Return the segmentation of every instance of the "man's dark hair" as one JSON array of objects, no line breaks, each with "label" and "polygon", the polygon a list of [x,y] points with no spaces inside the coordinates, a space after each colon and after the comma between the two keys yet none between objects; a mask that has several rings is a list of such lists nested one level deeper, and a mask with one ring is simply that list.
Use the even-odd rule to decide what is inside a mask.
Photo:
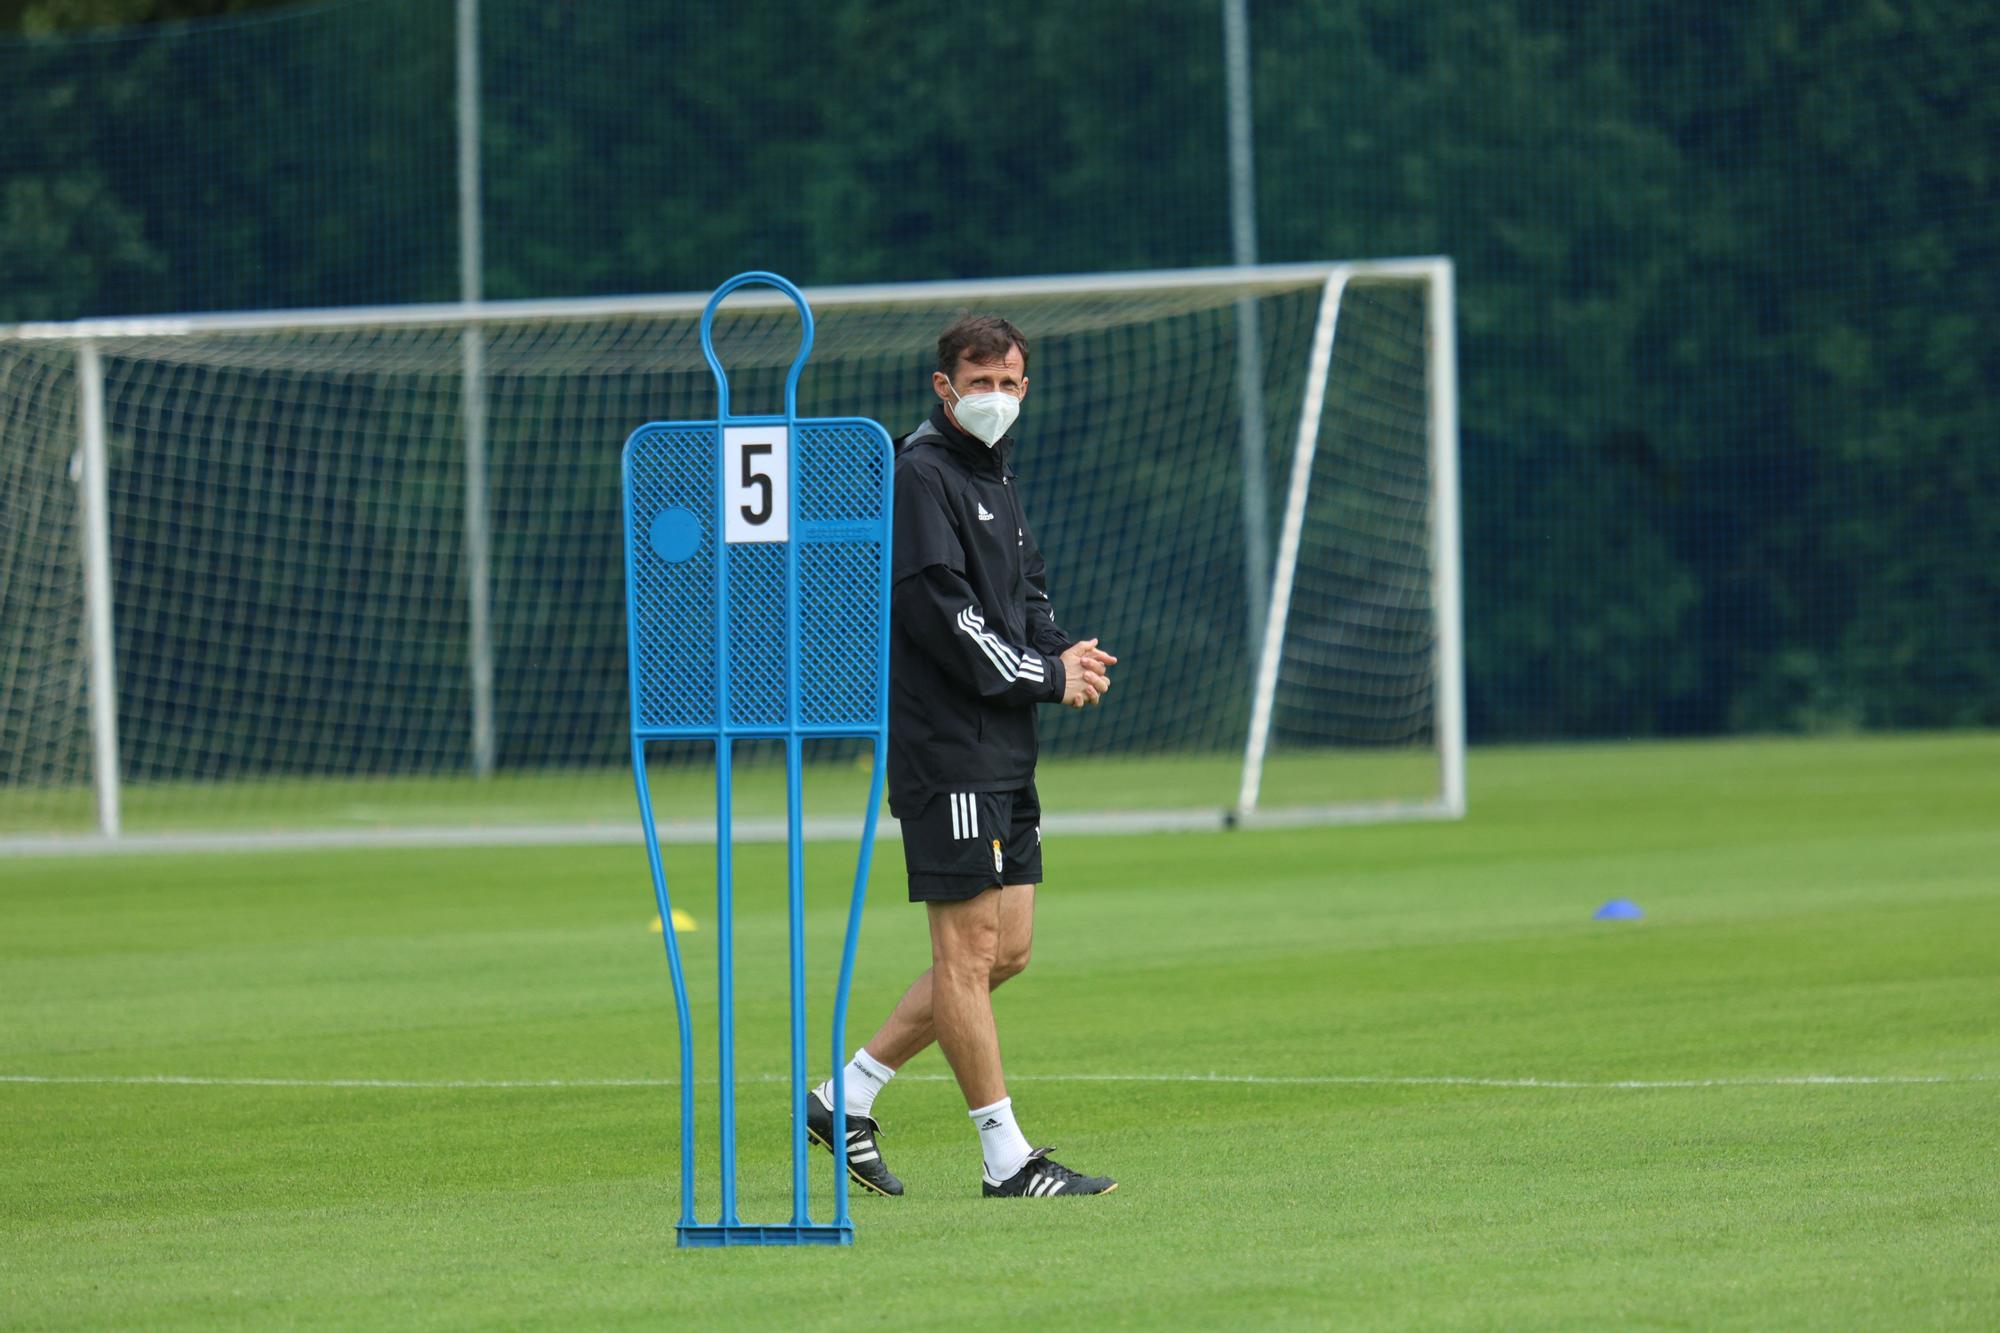
[{"label": "man's dark hair", "polygon": [[941,335],[938,342],[938,369],[949,378],[953,378],[962,358],[968,358],[976,363],[998,362],[1005,359],[1011,346],[1020,348],[1025,376],[1030,348],[1027,340],[1017,327],[1001,316],[966,314],[959,316]]}]

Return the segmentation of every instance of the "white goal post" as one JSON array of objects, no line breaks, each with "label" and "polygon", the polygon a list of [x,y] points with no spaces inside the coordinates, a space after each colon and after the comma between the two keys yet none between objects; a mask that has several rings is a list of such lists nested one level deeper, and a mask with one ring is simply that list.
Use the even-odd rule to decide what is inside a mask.
[{"label": "white goal post", "polygon": [[[1432,259],[1424,284],[1428,338],[1427,455],[1429,464],[1435,731],[1439,762],[1437,795],[1400,809],[1300,810],[1286,817],[1463,817],[1466,808],[1464,690],[1454,279],[1450,261]],[[1236,813],[1239,819],[1256,819],[1286,631],[1295,587],[1342,298],[1350,281],[1392,281],[1403,275],[1395,266],[1343,265],[1328,274],[1314,330],[1311,369],[1302,402],[1287,485],[1283,525],[1271,582]]]},{"label": "white goal post", "polygon": [[[622,762],[623,646],[616,531],[617,445],[642,420],[712,414],[712,386],[695,331],[706,294],[181,316],[0,326],[0,852],[146,847],[637,837],[614,779],[603,809],[563,800],[541,809],[532,775],[614,774]],[[922,419],[936,332],[965,308],[1007,314],[1033,343],[1018,469],[1061,623],[1120,652],[1119,691],[1089,713],[1044,712],[1045,765],[1066,796],[1050,827],[1124,830],[1460,817],[1466,809],[1453,266],[1440,258],[809,288],[820,329],[800,409],[875,417],[900,436]],[[755,287],[729,299],[717,343],[745,397],[772,390],[797,347],[789,304]],[[456,783],[499,792],[512,780],[526,794],[496,815],[451,794]],[[1274,423],[1256,467],[1240,465],[1243,414]],[[1265,526],[1279,534],[1267,570],[1251,555]],[[1270,495],[1247,494],[1245,477],[1271,477]]]}]

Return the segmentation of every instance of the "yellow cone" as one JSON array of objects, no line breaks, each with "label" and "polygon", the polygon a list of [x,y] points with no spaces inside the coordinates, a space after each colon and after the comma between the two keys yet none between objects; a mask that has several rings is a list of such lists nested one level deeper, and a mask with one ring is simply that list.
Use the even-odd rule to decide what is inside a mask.
[{"label": "yellow cone", "polygon": [[[673,909],[672,914],[673,925],[677,933],[691,932],[698,929],[698,924],[692,916],[678,909]],[[662,933],[661,918],[656,914],[650,922],[649,929],[652,933]]]}]

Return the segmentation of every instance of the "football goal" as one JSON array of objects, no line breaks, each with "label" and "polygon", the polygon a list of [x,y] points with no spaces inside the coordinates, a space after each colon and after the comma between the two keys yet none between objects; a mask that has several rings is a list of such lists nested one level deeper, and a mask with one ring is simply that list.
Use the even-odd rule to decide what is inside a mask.
[{"label": "football goal", "polygon": [[[638,423],[713,415],[715,392],[696,329],[705,294],[154,318],[0,327],[0,847],[130,846],[635,837],[625,755],[618,448]],[[1016,462],[1026,513],[1047,556],[1058,622],[1122,659],[1101,708],[1042,711],[1044,804],[1051,827],[1141,829],[1458,816],[1465,809],[1452,268],[1425,259],[809,289],[819,331],[798,395],[802,413],[875,417],[900,437],[925,417],[936,333],[967,308],[1007,315],[1033,342]],[[776,295],[746,288],[725,305],[716,333],[740,411],[776,404],[798,339],[795,313]],[[662,754],[661,819],[710,810],[703,753]],[[864,785],[852,755],[830,746],[812,767],[822,788]],[[739,828],[758,832],[757,754],[742,756]]]}]

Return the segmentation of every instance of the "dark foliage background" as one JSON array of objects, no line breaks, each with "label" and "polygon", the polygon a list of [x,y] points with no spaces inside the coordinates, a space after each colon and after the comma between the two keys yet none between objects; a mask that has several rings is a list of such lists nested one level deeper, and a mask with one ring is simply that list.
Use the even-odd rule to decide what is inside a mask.
[{"label": "dark foliage background", "polygon": [[[1260,0],[1252,8],[1261,256],[1268,261],[1447,253],[1459,263],[1471,726],[1476,739],[1711,733],[1779,729],[2000,725],[2000,253],[2000,11],[1983,0],[1748,0],[1732,5],[1531,0]],[[1205,265],[1227,261],[1220,10],[1213,0],[1022,0],[975,23],[915,0],[827,0],[819,5],[482,0],[486,295],[498,298],[703,288],[750,265],[817,283]],[[349,0],[277,9],[168,0],[53,0],[0,7],[21,35],[0,41],[0,319],[455,299],[457,280],[450,0]]]}]

